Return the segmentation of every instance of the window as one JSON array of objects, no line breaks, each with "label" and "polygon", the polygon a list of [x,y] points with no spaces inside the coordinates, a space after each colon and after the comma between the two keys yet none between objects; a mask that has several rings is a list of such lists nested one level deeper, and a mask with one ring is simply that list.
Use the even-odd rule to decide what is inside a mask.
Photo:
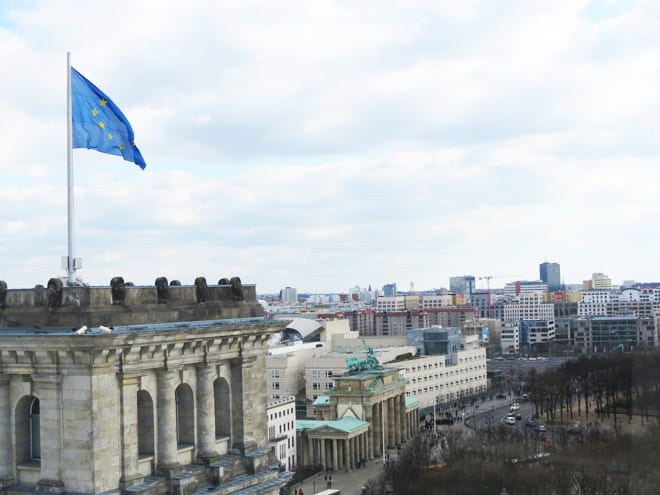
[{"label": "window", "polygon": [[40,401],[36,397],[31,400],[29,411],[29,425],[30,447],[30,460],[38,460],[41,458],[40,451]]},{"label": "window", "polygon": [[321,388],[320,383],[318,382],[313,382],[312,387],[313,390],[320,390]]},{"label": "window", "polygon": [[272,388],[275,390],[279,390],[280,389],[280,385],[279,382],[273,382],[272,384]]},{"label": "window", "polygon": [[320,378],[320,370],[316,369],[317,370],[312,370],[312,378]]},{"label": "window", "polygon": [[272,370],[271,374],[272,378],[279,378],[280,376],[280,370]]}]

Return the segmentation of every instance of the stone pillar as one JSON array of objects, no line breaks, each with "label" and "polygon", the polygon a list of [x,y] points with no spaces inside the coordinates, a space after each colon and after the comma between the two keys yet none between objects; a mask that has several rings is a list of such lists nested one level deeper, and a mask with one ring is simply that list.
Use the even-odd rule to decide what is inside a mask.
[{"label": "stone pillar", "polygon": [[382,414],[383,406],[382,402],[378,402],[380,403],[374,405],[374,430],[373,441],[374,457],[382,457],[383,455],[382,450],[381,452],[382,436],[383,418]]},{"label": "stone pillar", "polygon": [[159,369],[157,372],[157,438],[157,471],[159,474],[170,475],[179,468],[177,457],[176,414],[176,407],[175,388],[177,377],[177,371],[170,369]]},{"label": "stone pillar", "polygon": [[198,457],[203,461],[207,462],[217,457],[215,431],[216,433],[215,416],[215,407],[213,381],[212,373],[213,368],[207,364],[203,363],[199,363],[196,368],[197,394],[198,453]]},{"label": "stone pillar", "polygon": [[41,438],[46,438],[50,440],[41,444],[41,478],[37,483],[37,490],[53,493],[62,493],[65,485],[61,479],[62,428],[62,393],[61,389],[62,375],[48,375],[46,376],[33,376],[32,380],[36,384],[39,393]]},{"label": "stone pillar", "polygon": [[332,465],[333,471],[339,469],[338,460],[338,451],[337,440],[333,438],[332,443]]},{"label": "stone pillar", "polygon": [[401,394],[399,397],[399,409],[400,427],[401,443],[404,443],[409,437],[407,434],[406,411],[405,402],[405,395]]},{"label": "stone pillar", "polygon": [[359,437],[355,437],[349,440],[350,455],[351,465],[351,469],[355,469],[357,465],[358,444],[357,441]]},{"label": "stone pillar", "polygon": [[371,448],[372,450],[374,424],[373,421],[373,406],[369,407],[365,407],[365,415],[364,420],[369,423],[369,427],[367,431],[366,436],[367,448],[365,449],[364,456],[366,458],[372,458]]},{"label": "stone pillar", "polygon": [[138,461],[139,457],[138,448],[138,417],[137,412],[139,375],[128,375],[120,374],[120,406],[121,418],[120,422],[121,442],[121,470],[120,487],[124,488],[143,482],[143,477],[138,470]]},{"label": "stone pillar", "polygon": [[314,463],[314,447],[313,440],[312,438],[308,436],[306,440],[307,440],[307,450],[305,454],[304,464],[307,465],[313,465]]},{"label": "stone pillar", "polygon": [[388,427],[388,437],[387,446],[394,445],[395,443],[395,420],[397,412],[394,406],[394,398],[387,399],[388,417],[387,425]]},{"label": "stone pillar", "polygon": [[12,460],[12,451],[10,447],[11,432],[10,417],[9,375],[0,375],[0,438],[5,439],[6,443],[4,448],[0,448],[0,490],[14,484]]},{"label": "stone pillar", "polygon": [[258,446],[254,436],[254,405],[259,399],[254,388],[259,380],[255,374],[254,367],[255,358],[240,357],[231,360],[230,365],[231,376],[232,412],[232,438],[233,442],[232,449],[236,454],[244,455],[252,451]]},{"label": "stone pillar", "polygon": [[320,463],[323,468],[327,465],[326,461],[327,453],[326,451],[327,447],[325,439],[319,439],[320,447]]},{"label": "stone pillar", "polygon": [[397,396],[392,399],[394,416],[393,420],[394,428],[394,435],[393,444],[397,445],[401,444],[401,430],[402,426],[401,421],[400,398],[401,397]]},{"label": "stone pillar", "polygon": [[351,468],[350,465],[349,444],[348,439],[342,441],[343,447],[343,451],[344,465],[345,471],[349,472]]}]

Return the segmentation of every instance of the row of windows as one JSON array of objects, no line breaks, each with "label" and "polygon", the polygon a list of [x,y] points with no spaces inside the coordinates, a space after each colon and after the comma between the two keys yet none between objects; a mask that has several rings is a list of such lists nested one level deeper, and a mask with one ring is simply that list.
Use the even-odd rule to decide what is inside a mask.
[{"label": "row of windows", "polygon": [[415,394],[420,393],[426,393],[433,390],[437,391],[441,390],[445,388],[454,388],[459,386],[463,384],[467,384],[471,382],[478,381],[482,381],[486,380],[486,376],[482,375],[477,376],[469,377],[463,379],[454,381],[444,384],[437,384],[426,387],[415,389],[409,390]]},{"label": "row of windows", "polygon": [[[321,390],[321,383],[319,382],[313,382],[312,385],[312,389],[315,390]],[[331,390],[333,387],[333,382],[325,382],[325,390]]]},{"label": "row of windows", "polygon": [[[321,376],[321,370],[315,369],[313,370],[312,371],[312,378],[320,378]],[[331,370],[325,370],[323,375],[327,378],[332,378],[333,376],[333,371]]]},{"label": "row of windows", "polygon": [[286,410],[282,410],[272,413],[269,415],[269,419],[272,420],[278,418],[280,418],[288,414],[293,416],[294,412],[294,408],[293,407]]},{"label": "row of windows", "polygon": [[280,436],[290,431],[295,430],[295,421],[289,421],[276,426],[269,426],[268,429],[269,440],[273,440],[278,435]]}]

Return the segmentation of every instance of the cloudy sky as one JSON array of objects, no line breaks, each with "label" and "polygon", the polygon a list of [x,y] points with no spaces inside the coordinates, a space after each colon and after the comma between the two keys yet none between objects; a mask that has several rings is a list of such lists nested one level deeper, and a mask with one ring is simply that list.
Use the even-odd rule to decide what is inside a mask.
[{"label": "cloudy sky", "polygon": [[82,149],[74,151],[76,255],[84,260],[79,276],[90,285],[107,285],[116,274],[137,284],[152,284],[160,275],[189,284],[199,275],[213,283],[236,274],[263,293],[291,286],[302,292],[329,292],[396,282],[400,289],[447,287],[451,275],[493,276],[493,287],[517,279],[537,279],[539,262],[559,261],[565,283],[580,282],[601,271],[614,280],[660,281],[660,97],[660,7],[653,0],[443,1],[157,1],[94,1],[0,1],[0,133],[4,147],[0,156],[0,277],[12,288],[31,287],[63,274],[60,257],[67,254],[66,53],[71,51],[72,65],[112,98],[130,120],[147,166],[144,171],[118,157]]}]

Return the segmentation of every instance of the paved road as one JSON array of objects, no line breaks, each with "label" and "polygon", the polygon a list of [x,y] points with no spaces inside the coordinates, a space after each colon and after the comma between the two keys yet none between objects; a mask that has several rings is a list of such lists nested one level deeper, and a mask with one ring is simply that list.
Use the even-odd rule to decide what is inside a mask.
[{"label": "paved road", "polygon": [[[382,462],[374,460],[367,463],[366,467],[353,470],[349,472],[341,471],[335,471],[331,476],[332,480],[332,484],[331,488],[341,490],[341,495],[361,495],[361,490],[368,480],[377,478],[383,472],[383,466]],[[312,495],[327,488],[326,473],[323,472],[306,479],[301,483],[295,484],[296,495],[302,487],[304,495]],[[391,459],[396,457],[396,450],[390,450]]]}]

